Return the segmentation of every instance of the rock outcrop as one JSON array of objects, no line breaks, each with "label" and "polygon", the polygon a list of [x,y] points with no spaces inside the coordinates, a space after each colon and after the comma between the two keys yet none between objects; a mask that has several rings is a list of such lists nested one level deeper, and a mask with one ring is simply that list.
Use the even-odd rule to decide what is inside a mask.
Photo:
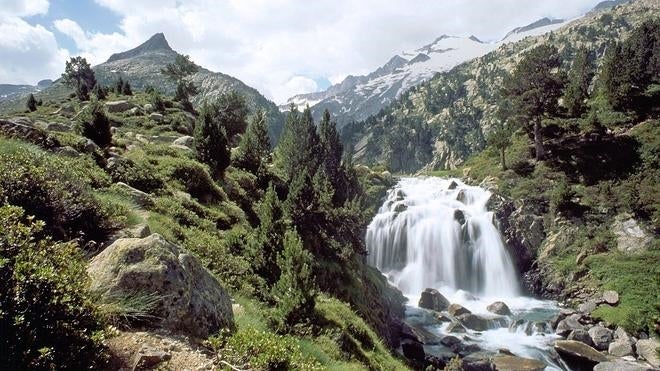
[{"label": "rock outcrop", "polygon": [[88,268],[94,289],[106,291],[109,295],[128,296],[139,294],[155,295],[160,299],[151,314],[156,318],[151,325],[202,338],[216,332],[222,328],[234,328],[234,322],[230,298],[217,280],[201,264],[196,258],[181,248],[167,241],[157,233],[141,239],[134,238],[119,239],[94,258]]}]

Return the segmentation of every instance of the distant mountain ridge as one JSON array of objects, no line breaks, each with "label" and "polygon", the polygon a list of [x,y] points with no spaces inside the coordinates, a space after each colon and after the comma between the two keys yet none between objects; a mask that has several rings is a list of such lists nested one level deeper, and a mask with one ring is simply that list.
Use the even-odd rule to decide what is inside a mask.
[{"label": "distant mountain ridge", "polygon": [[[169,63],[174,63],[178,53],[171,48],[163,33],[156,33],[143,43],[128,51],[112,54],[106,62],[93,67],[98,83],[104,86],[112,86],[119,77],[129,82],[133,89],[142,90],[148,87],[152,87],[168,95],[173,95],[177,85],[159,72]],[[275,104],[263,96],[255,89],[245,84],[241,81],[231,76],[199,67],[198,72],[189,77],[199,89],[199,94],[193,97],[193,104],[199,105],[206,101],[211,101],[223,93],[234,90],[243,95],[251,111],[259,109],[266,111],[269,124],[269,133],[272,141],[276,141],[283,127],[284,117]],[[34,92],[38,98],[57,100],[65,99],[71,91],[58,80],[51,86],[42,90],[34,88],[27,93],[16,94],[4,100],[0,100],[0,111],[6,112],[24,109],[25,96],[30,92]]]},{"label": "distant mountain ridge", "polygon": [[437,73],[447,71],[462,63],[482,56],[509,42],[515,42],[525,37],[544,34],[560,27],[567,21],[547,18],[543,18],[528,25],[514,29],[498,42],[486,43],[474,36],[464,37],[445,35],[438,37],[430,43],[412,51],[405,51],[392,57],[387,63],[365,76],[348,76],[341,83],[333,85],[324,91],[297,95],[289,99],[286,104],[280,106],[280,110],[287,111],[292,103],[300,108],[309,105],[315,118],[319,118],[324,110],[328,109],[337,121],[340,128],[352,121],[359,121],[377,113],[400,97],[402,93],[433,77]]}]

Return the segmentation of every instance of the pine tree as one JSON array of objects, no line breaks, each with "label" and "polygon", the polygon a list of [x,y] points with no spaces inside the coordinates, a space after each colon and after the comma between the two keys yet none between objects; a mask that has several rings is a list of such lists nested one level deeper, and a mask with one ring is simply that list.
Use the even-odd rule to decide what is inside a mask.
[{"label": "pine tree", "polygon": [[502,170],[507,170],[506,159],[506,150],[512,143],[511,139],[512,131],[511,126],[508,122],[504,121],[498,121],[495,126],[492,130],[487,138],[487,143],[500,151],[500,158],[501,162]]},{"label": "pine tree", "polygon": [[317,293],[312,268],[314,262],[313,257],[304,247],[299,235],[295,230],[290,230],[285,233],[282,252],[278,255],[277,262],[281,272],[279,279],[273,289],[273,295],[277,301],[277,318],[281,328],[290,330],[297,324],[305,322],[313,316],[316,297]]},{"label": "pine tree", "polygon": [[504,95],[510,101],[513,115],[512,119],[518,122],[523,122],[527,131],[532,132],[537,160],[543,160],[545,156],[545,148],[543,142],[542,121],[543,117],[553,115],[558,109],[558,100],[561,95],[563,84],[563,78],[557,70],[560,66],[558,51],[554,46],[541,45],[525,53],[522,59],[515,68],[513,74],[510,79],[505,80]]},{"label": "pine tree", "polygon": [[269,141],[265,112],[259,111],[252,116],[248,125],[245,133],[242,138],[238,148],[232,158],[232,164],[236,167],[244,169],[256,175],[260,176],[265,163],[269,162],[270,150],[270,139]]},{"label": "pine tree", "polygon": [[343,148],[338,131],[337,131],[335,122],[331,120],[329,111],[326,108],[319,126],[319,137],[322,150],[323,166],[324,171],[333,187],[335,192],[335,196],[334,200],[336,205],[342,204],[345,199],[344,189],[345,183],[345,178],[341,164],[343,153]]},{"label": "pine tree", "polygon": [[213,173],[215,178],[221,178],[225,170],[230,163],[230,151],[228,147],[227,135],[223,124],[220,120],[218,109],[216,105],[211,105],[205,104],[202,108],[196,122],[194,135],[195,139],[195,148],[196,156],[198,160],[209,165]]},{"label": "pine tree", "polygon": [[96,84],[94,87],[93,91],[92,89],[92,94],[94,95],[97,100],[105,100],[107,96],[105,88],[103,88],[100,84]]},{"label": "pine tree", "polygon": [[122,77],[120,76],[116,82],[115,81],[115,85],[114,90],[117,95],[122,95],[123,93],[124,82]]},{"label": "pine tree", "polygon": [[271,184],[265,193],[263,198],[256,208],[259,224],[256,231],[256,246],[252,249],[251,259],[253,267],[260,277],[264,278],[266,282],[269,286],[274,284],[280,275],[280,269],[278,265],[272,263],[277,261],[277,256],[281,252],[282,240],[287,228],[287,220],[284,216],[283,206],[277,195],[273,186]]},{"label": "pine tree", "polygon": [[32,112],[36,111],[37,107],[37,102],[33,94],[29,94],[26,104],[26,108],[31,112]]},{"label": "pine tree", "polygon": [[111,126],[110,121],[107,116],[104,105],[96,100],[92,100],[89,104],[85,111],[85,113],[82,117],[81,130],[82,135],[92,140],[94,143],[103,148],[111,144],[112,139]]},{"label": "pine tree", "polygon": [[134,93],[132,93],[132,89],[130,84],[128,81],[124,81],[123,83],[122,90],[122,94],[125,95],[130,96]]},{"label": "pine tree", "polygon": [[298,175],[303,173],[309,178],[313,177],[322,158],[319,142],[319,138],[316,129],[309,107],[308,106],[302,114],[294,106],[290,111],[279,143],[276,149],[276,165],[283,171],[285,182],[290,182]]},{"label": "pine tree", "polygon": [[234,91],[230,91],[219,96],[216,103],[219,120],[223,123],[227,136],[231,143],[235,139],[238,134],[242,134],[245,132],[247,125],[247,118],[249,111],[244,96]]},{"label": "pine tree", "polygon": [[566,88],[563,101],[570,117],[581,117],[586,111],[586,101],[588,97],[588,89],[594,74],[594,68],[590,59],[590,54],[588,50],[584,49],[580,49],[577,53],[571,70],[569,75],[568,84]]},{"label": "pine tree", "polygon": [[194,111],[190,100],[191,97],[200,93],[192,81],[187,80],[187,77],[197,72],[199,68],[190,59],[190,57],[186,55],[177,55],[174,63],[168,64],[165,68],[161,69],[161,73],[177,84],[174,100],[182,103],[187,111]]},{"label": "pine tree", "polygon": [[74,88],[79,99],[79,100],[84,101],[89,99],[89,93],[96,84],[96,80],[94,72],[89,64],[84,57],[72,57],[66,64],[65,72],[62,75],[62,79],[66,85]]}]

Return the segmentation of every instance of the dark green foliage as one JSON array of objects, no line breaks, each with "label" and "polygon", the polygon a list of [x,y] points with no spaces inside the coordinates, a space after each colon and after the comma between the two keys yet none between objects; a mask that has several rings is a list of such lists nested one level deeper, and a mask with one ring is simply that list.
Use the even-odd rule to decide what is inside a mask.
[{"label": "dark green foliage", "polygon": [[344,203],[349,197],[346,191],[346,185],[347,181],[345,173],[342,167],[343,146],[334,121],[331,121],[329,110],[325,110],[323,117],[319,125],[319,137],[323,160],[321,164],[321,168],[328,180],[331,184],[333,189],[333,203],[338,206]]},{"label": "dark green foliage", "polygon": [[561,179],[559,183],[555,185],[550,195],[550,207],[555,213],[565,211],[571,207],[572,203],[572,199],[576,193],[572,191],[570,186],[565,179]]},{"label": "dark green foliage", "polygon": [[500,159],[501,165],[503,170],[507,170],[506,159],[506,150],[512,143],[511,137],[513,132],[513,128],[512,128],[510,123],[505,121],[498,121],[487,138],[487,143],[497,149],[500,153]]},{"label": "dark green foliage", "polygon": [[319,164],[320,156],[319,139],[309,107],[302,114],[293,106],[287,118],[280,142],[276,150],[276,163],[283,172],[284,180],[291,183],[297,175],[305,175],[311,178],[315,174]]},{"label": "dark green foliage", "polygon": [[313,315],[315,303],[316,289],[313,274],[313,256],[305,249],[298,233],[294,230],[289,230],[284,235],[282,252],[278,255],[277,262],[281,272],[279,279],[273,288],[273,295],[277,302],[277,316],[275,320],[279,322],[278,326],[284,329],[290,329],[296,324],[307,321]]},{"label": "dark green foliage", "polygon": [[22,209],[3,205],[0,209],[0,349],[0,362],[5,369],[14,370],[28,369],[35,370],[70,370],[93,369],[101,366],[102,345],[97,334],[102,328],[87,294],[87,284],[86,265],[76,245],[72,243],[56,243],[42,236],[43,223],[24,216]]},{"label": "dark green foliage", "polygon": [[257,273],[270,285],[274,284],[280,276],[280,267],[272,262],[277,262],[277,256],[282,247],[283,237],[288,227],[287,221],[284,215],[283,206],[276,193],[274,187],[270,186],[264,195],[262,200],[257,207],[257,213],[259,221],[259,225],[256,229],[256,239],[251,253],[252,265]]},{"label": "dark green foliage", "polygon": [[220,178],[230,163],[230,156],[229,143],[226,130],[224,124],[221,120],[221,116],[217,105],[212,105],[204,104],[201,109],[195,127],[194,138],[195,136],[195,150],[197,159],[205,164],[209,165],[215,177]]},{"label": "dark green foliage", "polygon": [[656,105],[660,96],[652,87],[660,83],[660,23],[657,19],[647,21],[637,28],[625,42],[611,47],[607,53],[600,78],[603,93],[611,107],[616,110],[633,110],[645,112],[649,110],[651,105]]},{"label": "dark green foliage", "polygon": [[118,227],[110,218],[108,213],[90,194],[89,185],[104,186],[110,185],[107,176],[93,164],[76,160],[60,158],[26,145],[20,145],[10,141],[4,141],[0,147],[0,202],[22,207],[28,215],[33,215],[46,223],[44,231],[58,240],[68,240],[80,237],[84,242],[95,241],[104,241],[107,236]]},{"label": "dark green foliage", "polygon": [[182,103],[187,111],[193,111],[190,101],[190,97],[198,94],[198,88],[190,81],[186,80],[187,77],[197,72],[199,68],[190,60],[189,56],[177,55],[174,63],[171,63],[161,70],[161,73],[177,84],[174,100]]},{"label": "dark green foliage", "polygon": [[142,158],[135,161],[125,158],[119,157],[107,168],[108,173],[112,178],[113,182],[123,182],[135,188],[148,193],[154,193],[165,188],[165,181],[160,177],[156,167],[151,163]]},{"label": "dark green foliage", "polygon": [[594,74],[594,68],[592,64],[589,51],[585,49],[580,49],[577,53],[568,77],[568,81],[564,95],[563,100],[569,116],[574,117],[579,117],[585,113],[586,109],[586,101],[588,97],[588,89]]},{"label": "dark green foliage", "polygon": [[165,113],[166,109],[166,105],[164,100],[162,94],[156,90],[152,88],[152,90],[148,93],[149,95],[149,103],[153,105],[154,110],[161,113]]},{"label": "dark green foliage", "polygon": [[85,58],[79,56],[77,57],[72,57],[66,64],[65,72],[62,74],[62,78],[65,84],[75,89],[77,97],[81,101],[85,101],[89,99],[89,93],[96,84],[95,74],[90,65]]},{"label": "dark green foliage", "polygon": [[123,82],[122,90],[122,94],[125,95],[129,96],[133,95],[132,90],[130,83],[127,80]]},{"label": "dark green foliage", "polygon": [[163,158],[157,167],[158,171],[164,178],[177,183],[186,192],[203,203],[211,203],[225,200],[226,196],[223,191],[214,181],[205,166],[191,159],[175,158]]},{"label": "dark green foliage", "polygon": [[557,49],[553,46],[541,45],[525,53],[521,61],[517,64],[511,78],[505,80],[505,86],[502,93],[510,102],[512,110],[510,120],[521,124],[533,135],[537,161],[545,158],[545,149],[543,144],[542,127],[542,120],[544,116],[552,115],[557,111],[558,103],[563,85],[563,80],[561,74],[554,72],[561,65]]},{"label": "dark green foliage", "polygon": [[26,108],[31,112],[32,112],[36,111],[37,107],[37,102],[33,94],[29,94],[26,104]]},{"label": "dark green foliage", "polygon": [[236,135],[245,133],[247,125],[247,117],[249,112],[246,101],[244,96],[233,90],[219,96],[217,100],[213,105],[216,117],[222,124],[230,143],[234,144]]},{"label": "dark green foliage", "polygon": [[123,93],[124,81],[122,77],[121,76],[115,81],[114,92],[118,95],[124,94]]},{"label": "dark green foliage", "polygon": [[105,100],[107,96],[107,92],[106,88],[101,86],[100,84],[96,84],[93,89],[92,93],[97,100]]},{"label": "dark green foliage", "polygon": [[104,105],[96,100],[92,100],[86,108],[84,113],[81,118],[81,123],[80,127],[82,135],[90,139],[100,147],[106,147],[110,145],[112,140],[111,125],[105,109]]},{"label": "dark green foliage", "polygon": [[242,138],[238,148],[232,156],[232,164],[236,167],[244,169],[258,176],[264,174],[266,165],[270,160],[270,143],[268,133],[265,112],[259,111],[252,116],[245,133]]}]

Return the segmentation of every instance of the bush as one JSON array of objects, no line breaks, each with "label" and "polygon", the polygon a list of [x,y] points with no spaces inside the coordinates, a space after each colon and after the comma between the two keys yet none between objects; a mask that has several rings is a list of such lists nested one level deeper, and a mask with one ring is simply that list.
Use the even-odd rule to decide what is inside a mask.
[{"label": "bush", "polygon": [[163,157],[157,166],[159,173],[167,179],[173,180],[179,184],[188,193],[202,202],[209,203],[226,200],[226,196],[224,192],[214,181],[206,168],[201,164],[191,159],[168,157]]},{"label": "bush", "polygon": [[162,96],[159,91],[153,90],[149,93],[149,103],[153,105],[154,110],[161,113],[165,113],[166,107],[165,102]]},{"label": "bush", "polygon": [[308,370],[321,369],[320,365],[312,359],[303,356],[300,347],[295,338],[287,336],[281,336],[270,332],[257,330],[251,326],[240,330],[235,334],[227,339],[219,338],[211,339],[216,348],[220,348],[220,355],[223,360],[242,369],[271,370],[282,370],[297,369]]},{"label": "bush", "polygon": [[32,112],[36,111],[37,107],[37,102],[33,94],[29,94],[26,104],[26,108],[31,112]]},{"label": "bush", "polygon": [[550,207],[555,213],[569,210],[573,203],[571,201],[575,194],[572,190],[570,186],[565,179],[561,179],[551,192],[550,197]]},{"label": "bush", "polygon": [[97,175],[98,168],[90,169],[93,165],[74,159],[65,159],[42,151],[32,146],[12,141],[0,140],[0,204],[7,203],[22,207],[29,215],[33,215],[46,223],[44,231],[56,239],[67,240],[81,237],[83,241],[102,241],[118,226],[111,219],[108,213],[91,194],[89,185],[109,185],[109,178]]},{"label": "bush", "polygon": [[114,182],[123,182],[144,192],[151,193],[157,192],[165,187],[165,180],[159,177],[155,166],[143,158],[137,161],[124,158],[119,158],[114,161],[110,167],[109,165],[108,172]]},{"label": "bush", "polygon": [[102,103],[97,100],[92,100],[85,109],[85,113],[82,118],[81,127],[81,134],[90,139],[100,147],[106,147],[111,144],[112,138],[110,121]]},{"label": "bush", "polygon": [[92,369],[100,366],[102,350],[100,331],[102,327],[95,315],[95,309],[88,299],[86,265],[76,245],[71,243],[55,243],[48,239],[38,237],[44,224],[25,217],[21,208],[3,205],[0,209],[0,304],[0,364],[7,369]]}]

